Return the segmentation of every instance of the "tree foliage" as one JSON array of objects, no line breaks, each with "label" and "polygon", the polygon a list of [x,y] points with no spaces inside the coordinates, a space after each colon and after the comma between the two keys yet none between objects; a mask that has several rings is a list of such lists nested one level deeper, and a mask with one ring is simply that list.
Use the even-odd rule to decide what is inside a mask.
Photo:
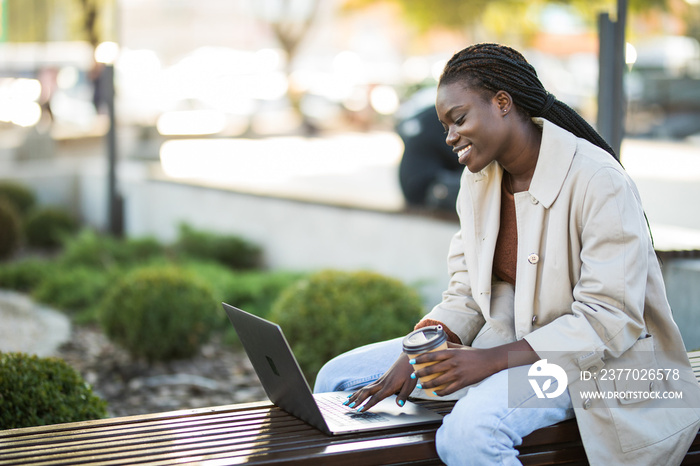
[{"label": "tree foliage", "polygon": [[7,37],[10,42],[39,42],[85,40],[94,46],[105,40],[113,40],[115,35],[114,16],[117,0],[6,0],[6,13],[9,19]]},{"label": "tree foliage", "polygon": [[[516,32],[526,36],[535,32],[537,26],[536,13],[546,6],[553,4],[570,6],[580,13],[582,19],[593,27],[600,12],[608,12],[614,17],[616,12],[617,0],[449,0],[442,0],[438,2],[431,0],[347,0],[344,4],[346,11],[357,11],[380,3],[389,3],[398,7],[407,21],[420,32],[426,32],[432,28],[439,27],[458,31],[471,30],[476,28],[485,29],[500,35]],[[666,8],[668,0],[629,0],[629,11],[636,12]]]}]

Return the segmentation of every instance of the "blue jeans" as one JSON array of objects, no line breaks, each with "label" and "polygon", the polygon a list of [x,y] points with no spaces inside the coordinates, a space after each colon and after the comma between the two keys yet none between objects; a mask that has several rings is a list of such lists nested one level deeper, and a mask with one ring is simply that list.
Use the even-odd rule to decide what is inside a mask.
[{"label": "blue jeans", "polygon": [[[469,464],[480,465],[502,464],[506,465],[519,464],[516,447],[520,445],[523,437],[536,430],[575,417],[568,391],[555,398],[547,399],[537,398],[527,378],[528,365],[502,371],[467,389],[454,407],[451,413],[445,417],[436,435],[436,449],[442,461],[449,465]],[[401,338],[358,348],[334,358],[323,367],[317,376],[314,392],[356,390],[376,380],[384,374],[402,353]],[[418,391],[413,391],[412,396],[420,395]]]}]

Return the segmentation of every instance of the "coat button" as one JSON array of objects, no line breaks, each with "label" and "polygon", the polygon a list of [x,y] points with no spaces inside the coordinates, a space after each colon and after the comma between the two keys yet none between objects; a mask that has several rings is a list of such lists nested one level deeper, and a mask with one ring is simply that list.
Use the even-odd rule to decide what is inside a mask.
[{"label": "coat button", "polygon": [[534,325],[536,323],[537,319],[537,315],[534,315],[532,318],[532,324]]},{"label": "coat button", "polygon": [[531,203],[534,205],[536,205],[540,202],[533,196],[530,196]]},{"label": "coat button", "polygon": [[533,253],[528,256],[528,261],[529,263],[534,265],[538,263],[539,261],[539,257],[537,254]]},{"label": "coat button", "polygon": [[589,398],[585,400],[583,404],[583,408],[584,410],[588,410],[592,405],[592,400]]}]

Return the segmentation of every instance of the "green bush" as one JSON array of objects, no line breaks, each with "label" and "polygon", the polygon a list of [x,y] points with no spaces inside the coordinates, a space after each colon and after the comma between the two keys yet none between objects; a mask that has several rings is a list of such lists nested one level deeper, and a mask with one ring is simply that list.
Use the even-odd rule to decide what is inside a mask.
[{"label": "green bush", "polygon": [[106,403],[94,393],[77,372],[62,360],[54,358],[42,358],[21,353],[0,353],[0,429],[5,429],[90,420],[106,417]]},{"label": "green bush", "polygon": [[[237,270],[232,270],[217,262],[205,261],[189,261],[182,264],[184,268],[208,284],[213,290],[215,299],[234,305],[254,314],[264,317],[268,315],[273,303],[283,290],[306,275],[302,273],[289,271]],[[222,315],[227,323],[228,321],[222,310]]]},{"label": "green bush", "polygon": [[269,317],[282,327],[293,348],[299,363],[311,382],[326,361],[339,354],[359,346],[401,336],[410,332],[423,313],[421,300],[417,292],[397,280],[368,271],[348,272],[326,270],[314,274],[285,290],[274,304]]},{"label": "green bush", "polygon": [[44,278],[52,273],[54,269],[54,263],[50,261],[33,258],[20,261],[7,263],[0,265],[0,288],[10,289],[22,292],[29,292],[39,285]]},{"label": "green bush", "polygon": [[67,266],[82,266],[107,269],[116,266],[131,266],[138,265],[155,258],[164,256],[164,248],[156,239],[148,237],[142,238],[120,239],[105,235],[101,235],[91,230],[85,230],[67,241],[60,261]]},{"label": "green bush", "polygon": [[20,183],[12,181],[2,181],[0,184],[0,198],[6,198],[15,206],[20,216],[26,215],[36,203],[36,198],[34,192],[26,186]]},{"label": "green bush", "polygon": [[0,197],[0,259],[4,259],[10,257],[16,250],[19,246],[22,233],[20,216],[17,210],[13,204],[5,198]]},{"label": "green bush", "polygon": [[[53,273],[47,274],[31,294],[35,300],[67,312],[82,314],[82,321],[94,320],[97,312],[97,308],[113,279],[110,273],[86,267],[56,267]],[[92,320],[86,315],[94,316]]]},{"label": "green bush", "polygon": [[190,273],[201,281],[206,283],[212,290],[214,298],[218,301],[225,301],[225,296],[227,295],[227,291],[236,286],[236,279],[237,275],[235,271],[218,262],[211,260],[185,259],[180,261],[174,261],[173,263]]},{"label": "green bush", "polygon": [[43,207],[31,211],[27,216],[25,220],[24,229],[25,237],[28,245],[41,248],[54,248],[60,246],[64,238],[76,232],[78,228],[78,224],[75,218],[63,209],[52,207]]},{"label": "green bush", "polygon": [[185,224],[181,224],[178,239],[174,246],[175,251],[180,255],[194,258],[214,260],[234,269],[248,269],[260,267],[262,250],[259,246],[237,236],[229,235],[221,235],[209,232],[196,230]]},{"label": "green bush", "polygon": [[125,276],[109,289],[102,304],[99,315],[100,323],[109,338],[122,346],[135,358],[144,358],[148,361],[168,360],[188,357],[194,355],[220,321],[220,304],[215,300],[209,287],[194,278],[193,275],[175,267],[157,267],[134,270]]},{"label": "green bush", "polygon": [[[304,276],[302,273],[283,271],[260,271],[256,270],[242,271],[235,271],[219,263],[211,261],[188,261],[182,263],[182,267],[209,285],[217,302],[225,302],[234,305],[254,314],[264,317],[268,315],[273,303],[285,288],[291,285]],[[220,315],[220,329],[223,330],[224,343],[240,347],[240,342],[223,309],[219,305]]]},{"label": "green bush", "polygon": [[249,271],[245,272],[236,272],[235,277],[235,284],[226,290],[223,301],[262,317],[267,317],[270,313],[274,303],[283,291],[304,277],[302,273],[287,271]]}]

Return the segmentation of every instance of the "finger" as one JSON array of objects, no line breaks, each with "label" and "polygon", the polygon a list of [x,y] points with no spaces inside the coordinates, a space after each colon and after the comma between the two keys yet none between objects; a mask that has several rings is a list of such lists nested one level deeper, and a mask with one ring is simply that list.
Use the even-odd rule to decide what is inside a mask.
[{"label": "finger", "polygon": [[447,349],[444,350],[429,352],[419,355],[409,361],[412,364],[422,364],[431,363],[444,360],[449,358],[453,356],[453,350]]},{"label": "finger", "polygon": [[403,385],[396,398],[396,403],[401,407],[403,407],[408,398],[408,397],[415,387],[417,383],[417,379],[409,379]]},{"label": "finger", "polygon": [[372,397],[363,404],[357,407],[356,411],[359,413],[368,411],[379,401],[374,401],[374,397]]},{"label": "finger", "polygon": [[357,399],[359,395],[358,396],[359,389],[358,392],[355,392],[349,395],[343,405],[350,407],[354,407],[357,403]]},{"label": "finger", "polygon": [[419,379],[428,377],[435,374],[443,373],[449,370],[451,367],[449,363],[445,361],[440,361],[427,366],[423,367],[411,374],[411,379]]},{"label": "finger", "polygon": [[438,396],[445,396],[451,394],[455,392],[461,388],[456,382],[454,382],[447,385],[443,388],[438,390],[433,390],[433,394],[437,395]]},{"label": "finger", "polygon": [[386,386],[382,386],[371,395],[364,404],[357,403],[358,408],[357,411],[360,412],[364,412],[368,410],[389,396],[394,394],[393,391],[389,390]]},{"label": "finger", "polygon": [[364,387],[357,391],[348,399],[347,406],[351,408],[356,408],[366,401],[365,400],[372,396],[373,392],[370,387]]},{"label": "finger", "polygon": [[351,394],[348,398],[343,404],[351,408],[354,408],[361,405],[368,397],[372,396],[374,392],[379,390],[379,387],[375,386],[372,384],[362,388]]},{"label": "finger", "polygon": [[425,377],[420,383],[423,390],[428,391],[433,391],[437,387],[447,384],[454,383],[454,379],[443,373],[438,375],[430,380],[425,380]]},{"label": "finger", "polygon": [[369,410],[378,403],[384,399],[388,396],[381,390],[370,397],[364,404],[358,405],[357,412],[365,412]]}]

